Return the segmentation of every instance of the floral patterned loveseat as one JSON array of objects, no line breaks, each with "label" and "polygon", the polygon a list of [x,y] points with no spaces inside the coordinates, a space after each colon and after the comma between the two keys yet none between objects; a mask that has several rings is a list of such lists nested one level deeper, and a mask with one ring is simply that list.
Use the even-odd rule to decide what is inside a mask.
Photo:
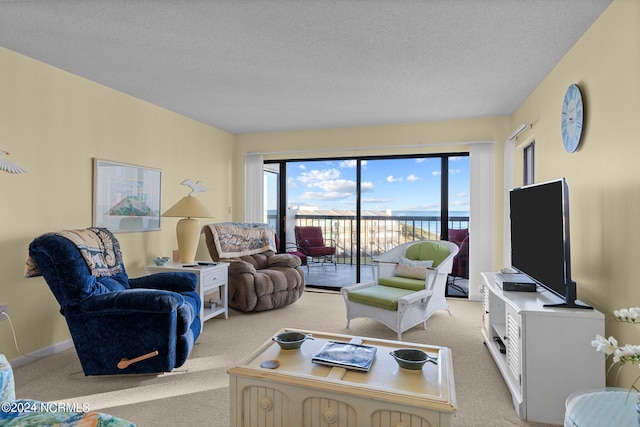
[{"label": "floral patterned loveseat", "polygon": [[23,399],[16,399],[14,378],[11,366],[4,355],[0,353],[0,426],[7,427],[54,426],[77,427],[135,427],[135,424],[113,416],[93,411],[84,411],[91,408],[76,408],[78,411],[72,411],[71,405],[66,405],[62,403],[43,402],[35,400]]}]

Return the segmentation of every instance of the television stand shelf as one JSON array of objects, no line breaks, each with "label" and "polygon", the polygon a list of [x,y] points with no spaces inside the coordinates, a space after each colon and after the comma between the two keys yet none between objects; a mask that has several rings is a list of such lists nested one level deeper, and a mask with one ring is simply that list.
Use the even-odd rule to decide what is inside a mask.
[{"label": "television stand shelf", "polygon": [[537,292],[504,291],[496,284],[495,273],[482,273],[484,310],[482,334],[486,346],[499,369],[511,393],[515,409],[519,417],[524,420],[546,423],[562,424],[564,419],[565,403],[568,396],[578,390],[605,387],[605,370],[604,357],[590,345],[597,334],[604,335],[604,315],[598,311],[569,308],[551,308],[544,305],[561,302],[559,298],[539,287]]}]

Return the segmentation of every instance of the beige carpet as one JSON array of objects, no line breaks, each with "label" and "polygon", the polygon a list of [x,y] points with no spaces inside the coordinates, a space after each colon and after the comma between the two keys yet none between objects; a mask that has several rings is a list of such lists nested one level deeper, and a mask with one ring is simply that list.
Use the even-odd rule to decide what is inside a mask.
[{"label": "beige carpet", "polygon": [[[282,309],[259,313],[247,314],[231,311],[229,319],[219,318],[208,320],[187,364],[169,374],[138,376],[84,377],[75,350],[71,349],[15,369],[17,397],[51,401],[63,401],[88,404],[90,409],[105,412],[131,421],[142,427],[171,426],[200,426],[227,427],[229,406],[227,369],[283,327],[288,327],[389,339],[396,339],[395,333],[373,320],[359,319],[352,321],[350,330],[345,328],[345,310],[341,295],[337,293],[308,290],[297,303]],[[455,426],[499,427],[504,426],[543,426],[544,424],[523,422],[516,416],[507,387],[483,343],[480,331],[482,311],[481,303],[450,297],[451,317],[445,312],[437,312],[428,322],[427,331],[418,326],[403,334],[403,340],[449,347],[452,349],[458,409]]]}]

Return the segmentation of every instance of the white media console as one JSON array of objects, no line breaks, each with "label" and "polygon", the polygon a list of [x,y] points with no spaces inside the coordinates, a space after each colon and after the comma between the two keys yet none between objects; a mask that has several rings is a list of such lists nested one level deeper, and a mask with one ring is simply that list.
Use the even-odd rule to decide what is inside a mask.
[{"label": "white media console", "polygon": [[495,273],[482,273],[484,293],[483,334],[484,340],[510,391],[516,412],[521,419],[537,422],[563,424],[566,398],[577,390],[605,387],[605,361],[602,353],[596,351],[590,344],[597,334],[604,335],[604,315],[595,309],[557,308],[544,307],[545,304],[556,304],[562,301],[557,297],[539,286],[537,292],[504,291],[496,284]]}]

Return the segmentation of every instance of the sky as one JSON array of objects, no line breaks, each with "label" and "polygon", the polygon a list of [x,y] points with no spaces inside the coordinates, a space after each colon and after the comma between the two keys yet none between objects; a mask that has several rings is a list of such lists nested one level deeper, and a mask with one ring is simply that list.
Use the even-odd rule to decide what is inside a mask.
[{"label": "sky", "polygon": [[[440,158],[411,158],[404,159],[362,160],[362,208],[366,210],[417,211],[440,211],[440,189],[441,175]],[[289,162],[287,172],[288,206],[311,209],[356,209],[356,160],[316,161]],[[450,157],[449,166],[449,211],[469,211],[469,157]],[[268,209],[275,209],[275,197],[268,197]]]}]

